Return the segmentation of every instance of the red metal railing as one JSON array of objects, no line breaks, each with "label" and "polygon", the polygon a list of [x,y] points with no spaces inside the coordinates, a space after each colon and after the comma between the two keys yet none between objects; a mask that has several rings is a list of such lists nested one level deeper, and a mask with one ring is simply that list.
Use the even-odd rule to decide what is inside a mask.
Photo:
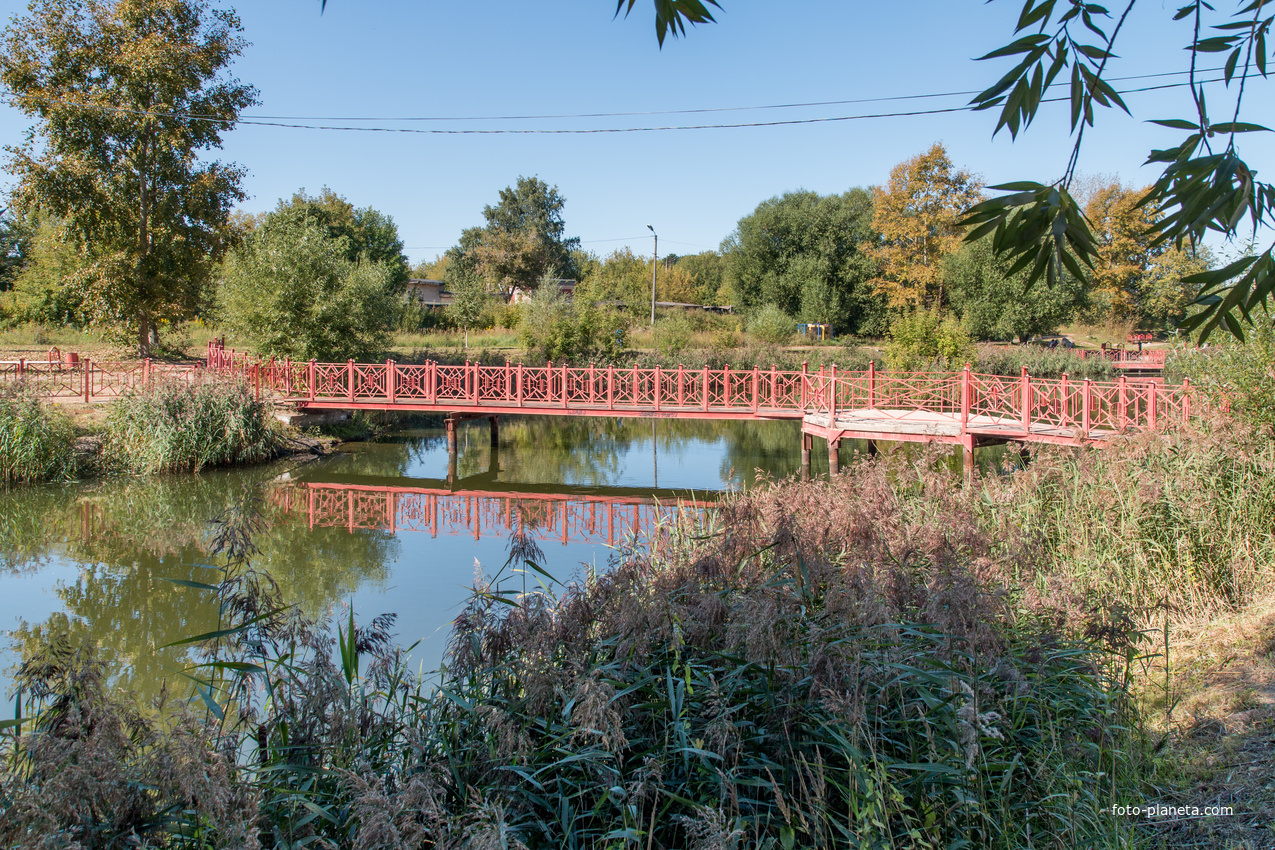
[{"label": "red metal railing", "polygon": [[201,363],[194,366],[158,364],[149,359],[137,362],[95,361],[88,357],[74,360],[31,360],[0,361],[0,383],[21,383],[42,397],[57,399],[77,399],[87,403],[96,398],[113,398],[162,378],[175,378],[188,379],[201,369]]},{"label": "red metal railing", "polygon": [[637,498],[585,497],[554,494],[516,494],[473,492],[313,483],[276,488],[272,495],[274,503],[290,515],[303,516],[309,527],[344,527],[351,532],[363,530],[405,531],[438,534],[506,537],[517,529],[536,539],[616,545],[631,535],[646,537],[654,528],[700,517],[712,503],[695,501],[667,505]]},{"label": "red metal railing", "polygon": [[462,364],[330,363],[260,360],[210,345],[207,364],[213,372],[240,374],[275,396],[309,406],[436,409],[440,412],[622,414],[698,418],[786,418],[819,417],[831,427],[845,414],[888,420],[914,420],[923,414],[960,424],[961,433],[985,433],[1005,437],[1037,435],[1059,430],[1084,440],[1095,432],[1162,429],[1184,422],[1190,415],[1190,388],[1121,378],[1112,382],[1032,378],[1025,370],[1016,377],[977,374],[969,370],[941,373],[879,373],[873,364],[867,371],[748,369],[629,368]]}]

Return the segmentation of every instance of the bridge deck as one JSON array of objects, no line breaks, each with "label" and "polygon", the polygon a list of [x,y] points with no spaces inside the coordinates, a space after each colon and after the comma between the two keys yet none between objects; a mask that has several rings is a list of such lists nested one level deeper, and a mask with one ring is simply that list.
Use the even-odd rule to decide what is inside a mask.
[{"label": "bridge deck", "polygon": [[842,439],[859,439],[961,443],[963,437],[971,437],[980,443],[1013,441],[1067,443],[1105,441],[1119,434],[1115,430],[1098,428],[1085,432],[1075,426],[1066,427],[1042,422],[1029,423],[1028,429],[1023,427],[1022,422],[984,415],[971,415],[963,425],[960,414],[915,410],[858,409],[836,413],[835,421],[827,414],[810,414],[803,418],[803,432],[834,441]]}]

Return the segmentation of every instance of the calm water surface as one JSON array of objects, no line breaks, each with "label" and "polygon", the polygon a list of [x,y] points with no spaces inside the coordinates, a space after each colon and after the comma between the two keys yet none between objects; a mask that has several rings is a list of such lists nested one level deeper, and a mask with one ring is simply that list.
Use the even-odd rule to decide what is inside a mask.
[{"label": "calm water surface", "polygon": [[[495,573],[505,561],[508,526],[519,522],[540,542],[549,572],[566,579],[586,568],[603,569],[625,537],[653,515],[652,495],[667,507],[679,498],[712,501],[721,491],[751,485],[759,471],[777,478],[799,473],[799,422],[702,422],[507,417],[500,421],[500,448],[492,452],[486,419],[461,425],[457,463],[450,470],[442,428],[403,430],[377,442],[348,444],[330,458],[226,472],[0,490],[0,692],[9,693],[12,671],[23,646],[62,632],[76,642],[95,641],[122,685],[149,694],[189,662],[185,652],[164,645],[215,628],[215,610],[206,592],[172,583],[170,579],[217,582],[216,559],[207,552],[215,518],[240,505],[256,506],[266,524],[253,540],[261,552],[253,560],[277,580],[287,601],[318,617],[333,616],[352,604],[360,622],[385,611],[397,613],[397,636],[404,646],[420,639],[412,661],[430,671],[441,659],[451,621],[459,611],[477,572]],[[817,444],[812,472],[827,473],[826,455]],[[842,446],[843,463],[855,448]]]}]

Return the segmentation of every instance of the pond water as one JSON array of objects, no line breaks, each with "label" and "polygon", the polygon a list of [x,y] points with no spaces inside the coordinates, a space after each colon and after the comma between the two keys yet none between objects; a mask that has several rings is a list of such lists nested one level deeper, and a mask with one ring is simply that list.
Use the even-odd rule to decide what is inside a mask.
[{"label": "pond water", "polygon": [[[403,646],[419,641],[411,660],[425,672],[437,668],[453,621],[478,573],[494,574],[506,561],[508,530],[519,525],[542,547],[546,570],[563,580],[589,569],[604,569],[617,548],[682,502],[710,503],[726,490],[750,486],[760,474],[781,478],[800,473],[799,422],[702,422],[634,419],[507,417],[500,420],[498,451],[492,448],[486,419],[460,424],[456,462],[451,468],[441,426],[398,431],[375,442],[345,444],[332,456],[303,463],[293,461],[240,470],[0,490],[0,694],[11,694],[12,673],[24,647],[58,634],[97,645],[120,685],[147,696],[189,663],[187,651],[166,645],[216,628],[216,609],[208,593],[171,580],[217,583],[219,561],[208,552],[216,518],[245,506],[261,518],[253,562],[277,580],[285,600],[315,617],[345,616],[349,604],[361,623],[384,611],[397,614],[396,635]],[[827,474],[827,455],[817,443],[811,473]],[[842,445],[843,462],[866,444]]]},{"label": "pond water", "polygon": [[[498,451],[492,451],[486,419],[461,423],[455,468],[450,470],[442,427],[399,431],[372,443],[346,443],[332,456],[307,463],[290,462],[239,470],[0,490],[0,694],[11,693],[12,670],[24,647],[59,633],[97,644],[121,685],[147,694],[189,662],[185,651],[165,645],[217,627],[210,594],[169,580],[216,583],[218,561],[207,552],[217,517],[245,505],[259,513],[265,525],[255,536],[255,564],[277,580],[286,600],[314,616],[332,615],[352,604],[360,621],[383,612],[397,613],[396,635],[404,646],[419,640],[412,662],[430,671],[441,659],[451,621],[467,598],[476,572],[495,573],[506,560],[507,528],[519,523],[539,542],[551,574],[566,579],[586,568],[604,569],[615,548],[681,499],[702,502],[754,481],[758,471],[780,477],[799,473],[799,424],[795,422],[717,422],[511,417],[500,420]],[[826,455],[815,450],[812,473],[827,473]]]}]

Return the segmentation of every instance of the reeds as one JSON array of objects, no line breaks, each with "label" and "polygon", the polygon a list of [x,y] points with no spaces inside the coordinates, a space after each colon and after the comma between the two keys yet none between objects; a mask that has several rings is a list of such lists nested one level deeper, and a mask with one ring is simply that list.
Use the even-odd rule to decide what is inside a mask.
[{"label": "reeds", "polygon": [[15,483],[29,483],[73,479],[76,473],[75,435],[70,420],[40,402],[35,394],[20,388],[7,387],[0,390],[0,483],[6,486]]},{"label": "reeds", "polygon": [[126,395],[115,402],[107,421],[105,451],[108,462],[133,474],[200,470],[204,468],[255,463],[274,457],[282,436],[268,403],[255,398],[245,382],[164,380]]}]

